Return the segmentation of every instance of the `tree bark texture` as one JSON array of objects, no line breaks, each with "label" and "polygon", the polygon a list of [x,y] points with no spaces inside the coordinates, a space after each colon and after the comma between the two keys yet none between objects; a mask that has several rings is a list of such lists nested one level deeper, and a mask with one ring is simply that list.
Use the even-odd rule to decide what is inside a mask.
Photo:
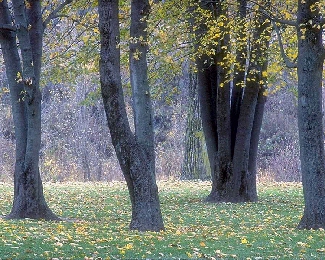
[{"label": "tree bark texture", "polygon": [[298,121],[301,165],[303,189],[305,204],[304,213],[298,227],[302,229],[312,229],[325,228],[325,171],[322,114],[322,76],[325,53],[323,45],[322,32],[321,26],[318,26],[321,19],[321,16],[318,10],[312,11],[311,6],[316,4],[316,1],[307,0],[298,2],[298,13],[297,17],[298,31]]},{"label": "tree bark texture", "polygon": [[188,111],[185,137],[184,160],[182,165],[181,174],[181,179],[188,180],[200,179],[201,180],[206,180],[210,178],[210,172],[208,168],[208,157],[206,161],[204,157],[207,154],[206,149],[204,146],[204,136],[202,127],[202,123],[200,115],[200,108],[198,99],[197,84],[197,77],[196,73],[189,73],[189,92],[188,96],[189,100],[189,107]]},{"label": "tree bark texture", "polygon": [[[120,35],[118,13],[119,7],[118,0],[101,0],[99,3],[99,25],[101,41],[100,62],[100,74],[101,88],[103,101],[113,145],[128,187],[132,206],[132,217],[130,225],[130,229],[142,231],[159,231],[164,229],[155,177],[154,158],[152,154],[153,149],[151,142],[153,143],[153,135],[150,130],[143,128],[150,126],[151,122],[151,107],[148,103],[140,104],[135,100],[134,106],[143,105],[150,111],[143,111],[137,107],[135,113],[137,113],[136,124],[139,121],[135,135],[131,132],[127,117],[120,75],[120,60],[119,39]],[[150,98],[149,93],[147,93],[146,77],[142,75],[133,75],[133,84],[138,84],[132,88],[138,92],[133,95],[138,99],[144,102]],[[146,1],[140,1],[136,4],[142,5],[143,9],[138,6],[132,8],[133,12],[140,12],[147,11]],[[139,68],[133,68],[132,73],[139,73]],[[149,146],[144,140],[147,134],[147,139]],[[133,16],[142,17],[138,13]],[[140,83],[143,86],[145,90],[141,89]],[[145,57],[144,54],[139,53],[140,56]],[[140,61],[143,67],[143,60]],[[145,98],[140,96],[145,94]],[[142,113],[146,113],[145,117]],[[137,3],[132,2],[133,5]]]},{"label": "tree bark texture", "polygon": [[[13,2],[16,27],[16,32],[1,32],[1,43],[10,89],[15,126],[16,140],[16,160],[14,178],[14,198],[12,210],[7,217],[16,219],[25,218],[55,220],[59,219],[48,207],[43,194],[43,189],[39,169],[39,154],[41,138],[41,96],[39,88],[39,73],[35,76],[34,63],[41,64],[41,55],[36,58],[32,53],[38,51],[39,45],[32,46],[28,29],[28,18],[25,11],[25,2],[17,0]],[[2,1],[0,4],[0,23],[7,23],[11,24],[10,14],[7,1]],[[31,12],[31,19],[33,15],[41,10],[35,10],[41,6],[36,4],[30,6]],[[19,57],[16,40],[17,34],[22,59]],[[34,24],[29,25],[34,26]]]}]

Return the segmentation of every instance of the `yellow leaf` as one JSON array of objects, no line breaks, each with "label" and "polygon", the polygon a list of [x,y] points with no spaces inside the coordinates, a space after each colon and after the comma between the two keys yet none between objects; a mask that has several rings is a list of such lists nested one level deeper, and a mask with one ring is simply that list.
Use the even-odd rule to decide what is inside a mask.
[{"label": "yellow leaf", "polygon": [[242,244],[247,244],[248,242],[249,241],[245,238],[242,238],[241,241]]},{"label": "yellow leaf", "polygon": [[133,244],[132,243],[130,243],[128,244],[124,247],[126,250],[129,250],[133,248]]},{"label": "yellow leaf", "polygon": [[200,242],[200,246],[205,247],[206,245],[204,242]]}]

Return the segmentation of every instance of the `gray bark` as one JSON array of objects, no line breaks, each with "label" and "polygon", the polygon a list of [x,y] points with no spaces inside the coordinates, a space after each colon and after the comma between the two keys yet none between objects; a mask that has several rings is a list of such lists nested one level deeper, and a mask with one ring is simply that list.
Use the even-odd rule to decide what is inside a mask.
[{"label": "gray bark", "polygon": [[[131,132],[127,117],[120,75],[120,51],[118,46],[120,33],[119,29],[118,8],[119,10],[118,0],[101,0],[99,3],[99,25],[101,40],[100,65],[100,74],[101,88],[103,101],[113,145],[129,190],[130,198],[132,206],[132,217],[130,225],[130,229],[142,231],[159,231],[164,229],[161,213],[157,187],[155,178],[154,157],[151,153],[153,149],[152,144],[153,134],[144,127],[151,125],[151,111],[140,111],[144,108],[135,108],[137,114],[136,125],[139,120],[143,119],[137,127],[136,136]],[[133,75],[133,84],[139,84],[132,88],[137,91],[134,95],[137,100],[150,101],[149,93],[146,92],[146,78],[141,79],[142,75]],[[146,16],[147,1],[141,1],[137,3],[132,2],[133,20],[140,18],[143,12]],[[133,73],[138,73],[140,69],[136,68],[139,64],[133,64]],[[145,108],[150,109],[150,104],[144,103]],[[141,89],[140,83],[143,84],[145,90]],[[148,141],[149,145],[146,144],[145,139],[146,135]],[[139,53],[142,58],[146,55]],[[135,106],[140,105],[135,101]],[[146,29],[142,25],[141,30]],[[140,96],[145,94],[145,98]],[[140,63],[143,65],[143,59]],[[145,117],[142,113],[146,113]]]},{"label": "gray bark", "polygon": [[[43,194],[43,189],[39,169],[39,154],[41,138],[41,97],[39,86],[41,55],[34,55],[34,53],[38,53],[42,39],[33,39],[41,34],[30,33],[28,29],[29,22],[34,26],[33,22],[40,18],[35,16],[40,13],[40,5],[39,1],[31,1],[30,13],[30,17],[27,17],[24,1],[13,1],[13,6],[17,31],[16,30],[22,59],[19,58],[16,40],[16,34],[13,32],[2,32],[1,43],[7,74],[9,80],[16,134],[16,161],[14,177],[14,199],[12,209],[7,218],[27,218],[57,220],[59,219],[48,207]],[[7,0],[0,2],[0,23],[11,23]],[[34,64],[38,64],[39,70],[35,69]],[[37,45],[31,45],[38,41]],[[17,81],[18,71],[20,74]],[[37,30],[37,24],[34,29]]]},{"label": "gray bark", "polygon": [[181,175],[181,179],[188,180],[192,180],[197,179],[206,180],[210,178],[210,172],[207,165],[206,160],[203,159],[206,153],[206,149],[204,146],[204,138],[201,119],[200,114],[200,108],[198,99],[197,84],[197,77],[196,73],[189,73],[189,91],[188,95],[189,105],[187,117],[186,129],[185,138],[184,159],[182,164]]},{"label": "gray bark", "polygon": [[305,204],[304,213],[298,227],[302,229],[312,229],[325,228],[325,170],[322,115],[322,80],[323,66],[325,55],[322,36],[322,29],[317,27],[317,23],[322,19],[319,11],[312,12],[311,7],[316,1],[307,0],[298,2],[298,13],[297,17],[298,31],[298,121],[301,165],[303,189]]}]

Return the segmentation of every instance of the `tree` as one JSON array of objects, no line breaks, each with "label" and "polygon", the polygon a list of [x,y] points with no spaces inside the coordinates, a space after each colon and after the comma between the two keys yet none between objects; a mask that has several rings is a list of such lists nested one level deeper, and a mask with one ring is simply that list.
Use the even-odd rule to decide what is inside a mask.
[{"label": "tree", "polygon": [[[12,1],[13,14],[11,14],[7,1],[5,0],[0,2],[0,41],[8,79],[9,83],[16,138],[16,158],[14,176],[14,197],[12,209],[7,218],[13,219],[28,218],[54,220],[60,219],[49,209],[44,197],[42,183],[39,170],[39,155],[41,139],[41,95],[39,85],[40,81],[43,33],[46,25],[42,18],[41,0],[25,1],[18,0]],[[57,14],[64,6],[72,1],[67,0],[58,7],[51,15]],[[14,15],[14,26],[12,23],[11,15]],[[17,45],[19,46],[21,55],[20,57]],[[16,41],[16,36],[18,39],[18,44]]]},{"label": "tree", "polygon": [[202,128],[202,122],[200,116],[200,109],[197,90],[197,73],[191,72],[189,67],[189,71],[188,79],[189,77],[188,90],[188,110],[186,124],[185,142],[184,153],[184,157],[181,170],[181,179],[191,180],[196,179],[206,180],[210,178],[209,166],[207,166],[209,160],[205,160],[206,155],[206,151],[204,143],[204,136]]},{"label": "tree", "polygon": [[132,208],[132,217],[130,225],[130,229],[142,231],[159,231],[164,229],[159,200],[155,176],[155,162],[153,140],[152,112],[147,73],[146,54],[147,50],[146,19],[150,10],[150,6],[147,0],[131,1],[130,58],[131,82],[134,102],[133,104],[134,114],[135,134],[132,133],[128,122],[125,105],[120,74],[120,57],[119,42],[120,36],[118,11],[119,7],[118,0],[101,0],[99,3],[99,22],[101,50],[100,53],[100,78],[102,95],[103,101],[113,145],[129,190]]},{"label": "tree", "polygon": [[[199,93],[203,125],[208,151],[212,175],[212,189],[206,200],[210,202],[218,202],[222,201],[231,202],[257,201],[256,182],[256,157],[259,132],[261,127],[264,103],[265,79],[267,64],[266,54],[270,31],[270,23],[258,12],[251,12],[251,16],[255,16],[256,23],[252,24],[253,30],[252,34],[242,32],[246,27],[245,23],[247,5],[246,1],[238,1],[238,8],[236,13],[239,18],[239,29],[236,35],[231,34],[231,23],[227,18],[231,13],[226,1],[221,1],[213,4],[209,1],[202,1],[201,6],[205,14],[208,11],[214,15],[206,15],[207,21],[202,22],[197,33],[198,40],[197,51],[203,48],[207,50],[197,58]],[[233,49],[237,52],[234,74],[232,71],[231,65]],[[239,45],[231,46],[232,37],[238,37]],[[246,46],[250,41],[249,52],[245,52]],[[250,55],[248,68],[246,67],[248,54]],[[212,35],[214,31],[214,39],[206,39]],[[211,16],[216,22],[211,22]],[[242,42],[247,42],[244,46]]]},{"label": "tree", "polygon": [[322,85],[323,67],[325,56],[325,51],[322,36],[325,22],[319,8],[319,2],[310,0],[303,1],[299,0],[298,5],[297,22],[298,38],[298,121],[302,178],[305,204],[304,213],[298,227],[302,229],[312,229],[325,228],[325,170],[322,117]]}]

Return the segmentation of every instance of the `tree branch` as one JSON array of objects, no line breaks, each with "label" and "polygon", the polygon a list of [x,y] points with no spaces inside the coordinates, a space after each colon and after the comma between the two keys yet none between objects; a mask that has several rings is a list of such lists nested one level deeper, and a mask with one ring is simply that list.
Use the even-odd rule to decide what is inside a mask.
[{"label": "tree branch", "polygon": [[43,22],[43,28],[45,29],[47,25],[48,25],[51,20],[57,17],[58,17],[58,13],[66,6],[72,3],[74,1],[72,0],[65,0],[64,2],[60,4],[57,8],[53,10]]},{"label": "tree branch", "polygon": [[325,25],[325,17],[323,17],[324,18],[321,18],[320,23],[321,27],[323,25]]},{"label": "tree branch", "polygon": [[290,68],[297,68],[297,64],[296,61],[297,57],[294,61],[291,61],[287,55],[285,53],[284,48],[280,31],[277,25],[276,26],[276,22],[272,20],[272,23],[277,35],[279,43],[281,54],[287,67]]},{"label": "tree branch", "polygon": [[0,32],[1,30],[10,31],[15,31],[18,29],[14,26],[9,24],[0,24]]},{"label": "tree branch", "polygon": [[[264,5],[261,4],[256,1],[250,0],[249,2],[253,4],[258,6],[259,7],[259,11],[268,18],[272,21],[286,25],[291,26],[297,27],[297,24],[295,20],[291,20],[281,19],[274,16],[273,17],[272,11],[267,9]],[[252,9],[251,7],[250,9]]]}]

